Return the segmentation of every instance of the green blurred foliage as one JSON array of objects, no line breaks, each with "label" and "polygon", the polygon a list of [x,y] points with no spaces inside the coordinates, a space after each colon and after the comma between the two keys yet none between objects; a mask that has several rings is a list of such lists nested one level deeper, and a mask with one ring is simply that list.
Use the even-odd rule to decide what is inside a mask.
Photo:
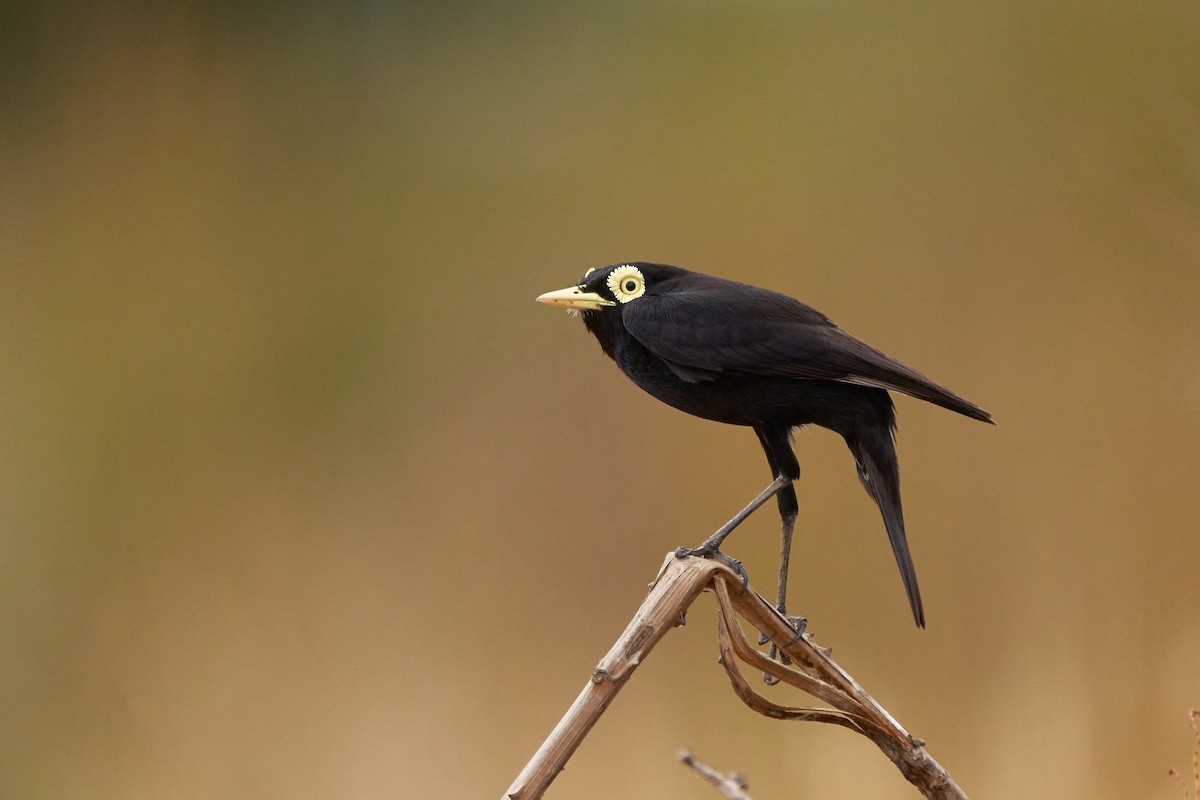
[{"label": "green blurred foliage", "polygon": [[[931,627],[912,629],[879,519],[838,440],[821,432],[799,433],[802,509],[792,593],[816,635],[975,795],[1041,797],[1176,797],[1165,769],[1187,759],[1186,710],[1200,703],[1200,500],[1200,7],[1193,3],[675,3],[417,3],[9,4],[0,16],[0,797],[498,797],[553,724],[632,611],[665,552],[701,540],[768,480],[750,433],[680,416],[629,386],[576,322],[531,302],[594,266],[626,259],[661,260],[786,291],[995,413],[994,430],[905,399],[898,400],[906,508]],[[754,797],[913,796],[881,756],[847,732],[759,719],[738,705],[716,663],[711,608],[704,600],[639,673],[554,787],[562,797],[697,797],[706,789],[671,760],[678,747],[749,776]],[[776,522],[764,513],[729,542],[758,585],[775,570]]]}]

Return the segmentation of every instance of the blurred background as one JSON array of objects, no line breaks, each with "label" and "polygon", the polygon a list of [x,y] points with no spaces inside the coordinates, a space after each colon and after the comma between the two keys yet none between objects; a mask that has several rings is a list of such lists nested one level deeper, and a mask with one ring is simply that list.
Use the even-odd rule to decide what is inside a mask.
[{"label": "blurred background", "polygon": [[[634,612],[666,552],[699,542],[770,480],[753,434],[678,414],[630,385],[575,320],[532,299],[577,281],[588,267],[635,259],[664,261],[784,291],[995,413],[996,429],[898,397],[905,507],[930,627],[914,629],[881,523],[839,438],[819,429],[796,436],[804,474],[791,598],[819,641],[944,764],[972,797],[1178,798],[1167,768],[1191,766],[1187,710],[1200,704],[1200,6],[1193,2],[719,3],[680,0],[657,3],[9,3],[0,16],[0,790],[4,798],[500,797]],[[674,760],[678,748],[748,777],[754,798],[917,796],[869,742],[842,729],[765,720],[740,705],[716,661],[714,605],[707,596],[649,658],[550,791],[557,798],[717,796]],[[772,594],[779,536],[774,510],[756,516],[728,542],[763,593]]]}]

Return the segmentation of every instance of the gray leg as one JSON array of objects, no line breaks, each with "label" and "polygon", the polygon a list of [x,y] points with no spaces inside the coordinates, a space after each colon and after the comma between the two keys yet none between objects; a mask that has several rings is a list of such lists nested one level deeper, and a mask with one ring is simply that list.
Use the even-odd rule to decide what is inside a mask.
[{"label": "gray leg", "polygon": [[797,515],[794,513],[782,519],[781,536],[781,548],[779,578],[777,597],[777,608],[781,615],[787,616],[786,607],[786,597],[791,545]]},{"label": "gray leg", "polygon": [[691,550],[680,548],[676,554],[680,556],[693,555],[710,556],[717,552],[726,537],[743,521],[758,508],[783,488],[791,483],[790,479],[780,477],[776,479],[748,505],[698,547]]}]

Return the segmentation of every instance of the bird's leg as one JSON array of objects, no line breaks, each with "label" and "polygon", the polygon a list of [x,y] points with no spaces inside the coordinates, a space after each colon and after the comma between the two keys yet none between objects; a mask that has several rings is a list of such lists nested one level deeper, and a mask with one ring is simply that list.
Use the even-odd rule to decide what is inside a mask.
[{"label": "bird's leg", "polygon": [[782,518],[781,533],[781,549],[779,579],[777,594],[777,609],[790,623],[798,632],[802,632],[805,621],[803,617],[789,616],[786,610],[786,597],[791,545],[797,513],[793,512]]},{"label": "bird's leg", "polygon": [[[777,482],[785,482],[776,496],[782,524],[780,568],[777,601],[777,609],[795,629],[802,630],[802,620],[786,616],[786,591],[792,536],[798,512],[798,502],[793,482],[800,477],[800,467],[790,444],[790,427],[764,424],[753,426]],[[764,636],[759,644],[763,644],[767,641]],[[773,648],[772,657],[776,654]]]},{"label": "bird's leg", "polygon": [[[803,634],[806,626],[806,618],[788,615],[786,609],[786,595],[791,545],[797,513],[793,511],[782,516],[781,535],[781,549],[779,579],[776,608],[780,613],[796,631],[796,638]],[[781,652],[776,644],[772,643],[768,654],[771,659],[779,658],[780,662],[786,665],[791,662],[787,655]],[[763,673],[763,681],[769,685],[777,684],[779,680],[768,673]],[[766,644],[769,639],[765,634],[760,636],[759,645]]]},{"label": "bird's leg", "polygon": [[709,556],[718,551],[725,538],[743,521],[763,504],[792,481],[781,477],[776,479],[742,510],[695,549],[680,548],[677,554],[681,556],[692,555]]},{"label": "bird's leg", "polygon": [[796,510],[782,516],[781,533],[781,548],[779,577],[776,609],[796,627],[798,618],[788,617],[786,610],[786,597],[791,545],[797,514]]},{"label": "bird's leg", "polygon": [[748,578],[740,562],[730,558],[720,551],[720,546],[730,533],[753,512],[791,482],[789,479],[780,477],[774,481],[749,504],[707,539],[697,548],[691,549],[680,547],[675,552],[676,557],[696,556],[716,558],[742,576],[744,584]]}]

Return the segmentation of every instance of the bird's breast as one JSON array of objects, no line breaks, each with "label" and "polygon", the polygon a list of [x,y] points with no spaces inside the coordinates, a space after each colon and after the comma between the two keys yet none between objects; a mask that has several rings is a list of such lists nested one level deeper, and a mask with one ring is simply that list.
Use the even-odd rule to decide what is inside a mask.
[{"label": "bird's breast", "polygon": [[677,409],[702,418],[737,425],[755,425],[795,409],[795,403],[786,401],[781,405],[778,401],[783,395],[768,390],[759,379],[713,373],[701,379],[687,380],[680,374],[689,375],[692,371],[670,365],[634,339],[618,342],[614,350],[614,359],[623,372],[640,388],[659,400]]}]

